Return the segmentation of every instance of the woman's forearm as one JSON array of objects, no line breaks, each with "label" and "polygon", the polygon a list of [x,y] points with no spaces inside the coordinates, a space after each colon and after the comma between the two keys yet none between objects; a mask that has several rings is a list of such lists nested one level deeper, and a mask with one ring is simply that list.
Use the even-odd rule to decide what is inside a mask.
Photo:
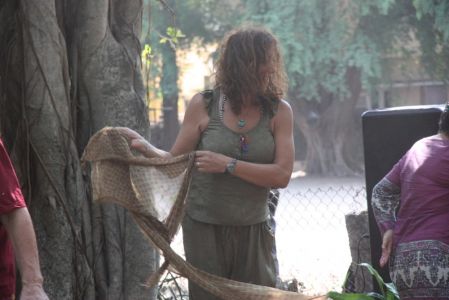
[{"label": "woman's forearm", "polygon": [[371,202],[375,219],[382,234],[389,229],[393,229],[396,222],[396,210],[400,202],[401,191],[399,186],[395,185],[387,179],[383,178],[380,182],[375,185],[372,192],[372,197]]},{"label": "woman's forearm", "polygon": [[292,169],[288,167],[283,167],[276,164],[260,164],[252,163],[244,161],[237,160],[234,171],[233,175],[253,184],[265,187],[279,188],[283,188],[287,186],[289,182],[291,177]]},{"label": "woman's forearm", "polygon": [[15,256],[20,272],[23,285],[42,285],[43,279],[40,269],[38,253],[36,239],[30,215],[27,208],[19,208],[1,217],[2,223],[7,231],[9,237],[12,242]]},{"label": "woman's forearm", "polygon": [[213,173],[219,173],[228,172],[246,181],[262,187],[266,187],[281,188],[286,187],[290,179],[293,167],[293,163],[291,163],[287,160],[281,163],[264,164],[247,162],[229,157],[222,154],[209,151],[195,151],[195,166],[200,172]]}]

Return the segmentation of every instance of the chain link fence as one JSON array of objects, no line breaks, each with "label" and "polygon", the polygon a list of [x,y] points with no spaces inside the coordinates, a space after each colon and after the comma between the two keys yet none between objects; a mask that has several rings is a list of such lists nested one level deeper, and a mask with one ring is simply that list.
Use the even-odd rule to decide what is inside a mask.
[{"label": "chain link fence", "polygon": [[366,194],[364,186],[344,186],[336,187],[330,186],[322,188],[309,188],[296,192],[285,190],[281,191],[280,200],[275,217],[277,225],[276,230],[276,239],[281,281],[290,281],[294,279],[298,281],[302,292],[309,295],[323,294],[331,290],[340,290],[345,280],[346,275],[352,261],[350,242],[346,221],[346,215],[357,215],[366,210]]},{"label": "chain link fence", "polygon": [[[318,186],[294,188],[294,186],[280,191],[279,201],[275,213],[275,222],[277,253],[279,264],[279,273],[278,288],[301,292],[312,296],[326,293],[331,290],[341,291],[347,275],[351,275],[345,286],[347,290],[363,292],[372,288],[370,275],[356,266],[358,262],[370,262],[369,253],[368,224],[366,210],[366,190],[360,180],[353,184]],[[169,272],[159,286],[158,300],[172,299],[170,300],[188,299],[187,284],[186,280],[178,277]],[[177,253],[183,254],[181,233],[179,233],[172,244]],[[355,279],[362,274],[362,279]]]}]

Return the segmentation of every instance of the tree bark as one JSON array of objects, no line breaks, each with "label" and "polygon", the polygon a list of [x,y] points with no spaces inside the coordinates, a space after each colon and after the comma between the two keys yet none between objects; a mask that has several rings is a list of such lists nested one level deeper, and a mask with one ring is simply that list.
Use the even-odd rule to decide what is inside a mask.
[{"label": "tree bark", "polygon": [[[179,131],[178,108],[178,100],[179,90],[177,82],[179,70],[177,65],[176,50],[172,44],[167,42],[161,46],[162,66],[161,87],[163,99],[163,124],[161,146],[164,150],[169,150],[173,144]],[[169,18],[161,18],[160,31],[165,33],[169,26],[174,26],[170,22]],[[176,0],[168,0],[167,3],[173,10],[175,8]]]},{"label": "tree bark", "polygon": [[292,105],[298,117],[295,118],[295,122],[305,137],[307,146],[306,153],[306,172],[309,174],[322,174],[343,176],[354,175],[361,172],[360,167],[357,162],[357,152],[361,150],[353,145],[357,145],[358,131],[361,129],[354,115],[354,109],[361,91],[360,72],[355,68],[349,68],[346,75],[350,96],[340,101],[330,94],[322,95],[323,100],[319,103],[305,100],[293,101]]},{"label": "tree bark", "polygon": [[163,132],[162,149],[169,150],[173,144],[179,131],[178,108],[178,87],[176,83],[178,75],[178,68],[176,64],[176,52],[167,45],[166,45],[162,55],[163,63],[161,84],[163,99]]},{"label": "tree bark", "polygon": [[[141,1],[112,2],[104,1],[84,1],[78,25],[78,40],[79,50],[78,55],[82,71],[78,79],[81,84],[79,89],[80,101],[86,108],[85,116],[90,114],[86,121],[90,120],[92,134],[105,126],[126,126],[141,132],[145,136],[149,138],[147,112],[144,101],[145,93],[140,74],[140,44],[135,36],[140,29],[140,22],[142,5]],[[141,283],[152,273],[157,262],[157,256],[144,239],[129,215],[124,210],[114,205],[94,207],[95,223],[94,229],[95,253],[101,253],[98,258],[99,266],[96,275],[100,296],[109,299],[137,299],[150,292]],[[82,123],[85,118],[79,118]],[[94,32],[91,28],[98,28]]]},{"label": "tree bark", "polygon": [[145,94],[140,72],[140,44],[138,39],[141,22],[142,0],[111,1],[67,0],[63,1],[37,0],[20,1],[6,0],[0,6],[0,43],[8,46],[0,51],[0,64],[5,67],[0,74],[1,109],[0,114],[2,132],[18,171],[37,234],[42,269],[45,280],[44,287],[52,299],[155,299],[155,291],[146,289],[142,284],[158,265],[158,255],[150,246],[126,211],[114,205],[99,205],[92,202],[88,175],[81,170],[79,158],[91,135],[105,126],[127,126],[135,129],[148,138],[149,128],[147,112],[144,100]]},{"label": "tree bark", "polygon": [[349,244],[352,260],[350,268],[351,276],[348,280],[348,286],[350,286],[353,292],[362,293],[371,292],[373,289],[373,278],[367,269],[358,265],[361,263],[371,263],[371,257],[369,233],[369,223],[367,210],[357,214],[354,213],[345,215],[345,221],[348,234]]},{"label": "tree bark", "polygon": [[[16,11],[17,20],[16,27],[17,39],[15,45],[18,71],[16,80],[21,83],[20,92],[13,93],[17,98],[7,100],[20,102],[19,110],[20,122],[16,123],[15,134],[9,137],[13,144],[25,146],[26,149],[15,148],[17,154],[13,158],[26,161],[26,170],[21,170],[20,174],[27,175],[25,193],[30,212],[33,217],[34,225],[38,241],[42,272],[46,276],[45,287],[51,296],[57,299],[84,298],[93,296],[93,283],[87,254],[80,235],[83,229],[82,215],[85,209],[85,194],[82,188],[83,182],[71,124],[69,90],[69,79],[65,40],[60,31],[56,17],[56,9],[54,1],[21,1]],[[25,152],[28,157],[20,157]]]}]

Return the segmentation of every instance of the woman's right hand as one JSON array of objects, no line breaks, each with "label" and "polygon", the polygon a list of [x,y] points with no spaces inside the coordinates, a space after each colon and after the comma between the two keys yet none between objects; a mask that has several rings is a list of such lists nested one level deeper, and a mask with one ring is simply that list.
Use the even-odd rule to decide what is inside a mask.
[{"label": "woman's right hand", "polygon": [[133,130],[129,128],[125,127],[115,127],[116,131],[117,130],[130,141],[130,147],[138,151],[144,155],[148,157],[156,156],[151,154],[151,151],[152,145],[143,138],[140,134]]},{"label": "woman's right hand", "polygon": [[171,155],[170,153],[157,148],[150,143],[143,137],[138,133],[130,128],[124,127],[115,127],[123,136],[127,137],[130,142],[130,148],[137,150],[139,152],[145,156],[149,158],[158,157],[170,157]]},{"label": "woman's right hand", "polygon": [[132,140],[131,141],[136,139],[138,140],[140,139],[145,140],[140,134],[133,130],[127,127],[115,127],[114,129],[118,130],[119,132],[130,140]]},{"label": "woman's right hand", "polygon": [[382,249],[382,254],[379,262],[381,267],[384,267],[387,263],[389,259],[392,250],[393,240],[393,231],[394,230],[390,229],[383,234]]}]

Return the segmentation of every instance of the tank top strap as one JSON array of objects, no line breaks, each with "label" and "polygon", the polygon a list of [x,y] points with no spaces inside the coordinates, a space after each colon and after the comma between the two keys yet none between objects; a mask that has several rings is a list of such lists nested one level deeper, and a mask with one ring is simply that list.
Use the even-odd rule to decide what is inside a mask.
[{"label": "tank top strap", "polygon": [[[201,91],[200,93],[203,97],[204,102],[206,106],[210,119],[219,122],[221,125],[220,114],[220,91],[218,87],[214,89],[209,89]],[[262,112],[261,119],[257,127],[268,128],[271,132],[271,120],[277,112],[278,106],[278,100],[268,100],[271,102],[262,107]]]},{"label": "tank top strap", "polygon": [[273,118],[277,113],[279,104],[279,100],[275,99],[267,99],[265,103],[262,107],[262,113],[261,120],[259,123],[259,127],[262,127],[268,130],[272,133],[271,122]]},{"label": "tank top strap", "polygon": [[274,117],[277,114],[279,103],[280,100],[267,98],[263,98],[264,102],[263,108],[266,112],[268,118],[270,119]]},{"label": "tank top strap", "polygon": [[209,89],[201,92],[199,93],[203,95],[203,99],[205,103],[208,114],[211,119],[219,119],[219,96],[220,94],[218,89]]},{"label": "tank top strap", "polygon": [[270,119],[274,117],[277,114],[280,100],[273,99],[269,100],[271,101],[272,109],[270,113]]},{"label": "tank top strap", "polygon": [[207,89],[209,90],[204,90],[199,93],[203,96],[203,100],[207,110],[209,111],[211,107],[211,103],[213,99],[213,90]]}]

